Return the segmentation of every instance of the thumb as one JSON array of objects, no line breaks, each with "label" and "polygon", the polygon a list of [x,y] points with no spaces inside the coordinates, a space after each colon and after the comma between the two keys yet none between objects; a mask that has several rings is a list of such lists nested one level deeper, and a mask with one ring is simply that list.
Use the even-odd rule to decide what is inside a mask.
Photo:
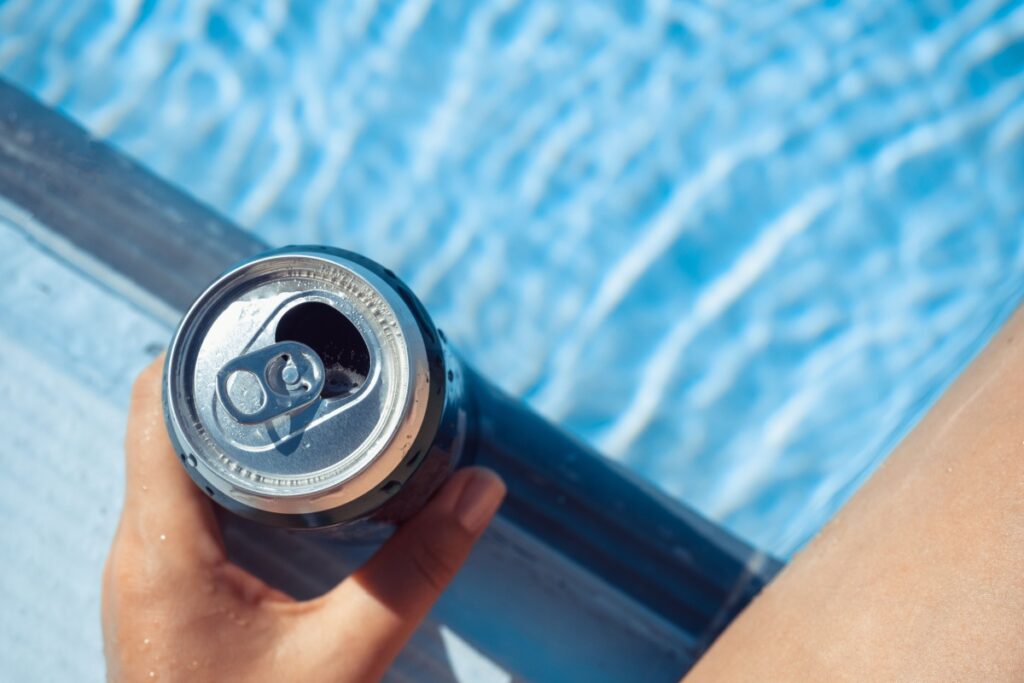
[{"label": "thumb", "polygon": [[359,624],[358,652],[352,652],[353,643],[349,643],[349,656],[362,659],[368,679],[381,675],[426,615],[461,566],[502,502],[506,489],[498,475],[487,469],[474,467],[460,470],[453,474],[425,507],[394,534],[364,566],[324,597],[319,615],[328,622],[325,626],[341,624]]}]

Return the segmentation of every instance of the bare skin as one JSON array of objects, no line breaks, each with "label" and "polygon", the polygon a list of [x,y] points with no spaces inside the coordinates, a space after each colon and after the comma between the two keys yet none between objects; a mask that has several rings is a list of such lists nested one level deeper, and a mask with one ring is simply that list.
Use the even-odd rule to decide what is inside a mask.
[{"label": "bare skin", "polygon": [[685,679],[685,683],[761,681],[982,681],[989,683],[1024,681],[1024,310],[1020,311],[837,517],[733,623]]},{"label": "bare skin", "polygon": [[227,560],[209,501],[188,478],[177,461],[164,426],[160,401],[160,359],[136,381],[126,440],[127,474],[125,505],[104,573],[102,609],[105,650],[110,681],[186,680],[191,681],[304,681],[363,682],[378,681],[465,559],[504,498],[505,486],[495,474],[475,467],[455,473],[416,518],[406,523],[366,565],[323,597],[301,603],[273,589]]}]

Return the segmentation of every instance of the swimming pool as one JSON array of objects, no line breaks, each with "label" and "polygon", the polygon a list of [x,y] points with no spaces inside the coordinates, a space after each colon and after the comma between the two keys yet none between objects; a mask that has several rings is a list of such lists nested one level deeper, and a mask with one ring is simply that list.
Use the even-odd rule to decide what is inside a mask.
[{"label": "swimming pool", "polygon": [[769,551],[790,554],[823,524],[987,338],[1024,292],[1024,6],[1011,2],[647,3],[578,2],[374,3],[119,3],[8,0],[0,5],[0,74],[62,110],[273,243],[321,241],[356,250],[390,266],[411,284],[465,355],[500,384],[650,480]]}]

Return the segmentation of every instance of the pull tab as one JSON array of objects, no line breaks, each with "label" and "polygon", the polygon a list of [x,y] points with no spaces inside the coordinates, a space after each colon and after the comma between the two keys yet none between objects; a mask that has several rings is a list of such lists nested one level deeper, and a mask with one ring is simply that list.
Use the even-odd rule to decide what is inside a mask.
[{"label": "pull tab", "polygon": [[309,347],[296,341],[283,341],[234,358],[223,366],[217,374],[217,395],[220,402],[233,418],[242,424],[257,424],[280,416],[297,412],[312,404],[320,395],[325,382],[325,371],[321,358]]}]

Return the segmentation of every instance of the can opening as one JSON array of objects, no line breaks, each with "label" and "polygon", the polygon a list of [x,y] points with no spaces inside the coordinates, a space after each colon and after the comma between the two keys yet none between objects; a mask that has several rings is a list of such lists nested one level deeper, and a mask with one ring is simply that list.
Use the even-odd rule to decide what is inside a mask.
[{"label": "can opening", "polygon": [[332,306],[321,302],[306,302],[296,306],[285,313],[278,324],[275,334],[276,341],[296,341],[307,345],[318,354],[325,368],[325,380],[321,396],[325,398],[343,397],[355,393],[368,377],[370,366],[370,351],[360,332],[348,318]]}]

